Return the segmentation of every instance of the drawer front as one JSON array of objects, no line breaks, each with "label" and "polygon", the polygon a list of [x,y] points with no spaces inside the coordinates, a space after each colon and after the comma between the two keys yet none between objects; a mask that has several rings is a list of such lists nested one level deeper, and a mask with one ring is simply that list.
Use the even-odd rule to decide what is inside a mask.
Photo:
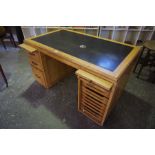
[{"label": "drawer front", "polygon": [[45,86],[45,84],[44,73],[36,68],[34,67],[32,67],[32,70],[36,80],[41,84]]},{"label": "drawer front", "polygon": [[107,90],[104,88],[98,85],[93,81],[84,79],[83,77],[78,76],[79,84],[78,86],[79,92],[78,110],[88,117],[89,118],[96,123],[100,125],[102,125],[103,120],[105,113],[106,108],[108,104],[109,99],[111,92],[111,90]]},{"label": "drawer front", "polygon": [[40,69],[42,72],[44,70],[43,67],[42,63],[38,61],[34,60],[36,59],[31,59],[30,57],[29,61],[32,67],[34,67]]},{"label": "drawer front", "polygon": [[104,96],[108,98],[109,98],[110,94],[110,91],[107,90],[96,84],[92,81],[89,81],[85,79],[80,77],[80,79],[83,83],[83,86],[87,87],[92,90],[94,90]]}]

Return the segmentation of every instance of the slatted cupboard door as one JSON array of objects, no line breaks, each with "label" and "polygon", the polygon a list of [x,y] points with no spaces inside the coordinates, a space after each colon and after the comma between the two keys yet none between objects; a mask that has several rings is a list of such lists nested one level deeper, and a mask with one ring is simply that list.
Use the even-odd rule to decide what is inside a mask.
[{"label": "slatted cupboard door", "polygon": [[81,112],[96,123],[100,125],[102,125],[103,120],[105,112],[109,98],[111,93],[112,83],[109,82],[105,80],[99,78],[93,75],[81,70],[79,70],[75,73],[78,75],[78,89],[79,93],[78,100],[78,110]]}]

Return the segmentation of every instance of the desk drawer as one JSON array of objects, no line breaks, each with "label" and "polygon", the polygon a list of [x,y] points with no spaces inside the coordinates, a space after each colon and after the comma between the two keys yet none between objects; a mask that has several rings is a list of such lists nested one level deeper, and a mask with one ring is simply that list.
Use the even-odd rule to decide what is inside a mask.
[{"label": "desk drawer", "polygon": [[34,67],[32,67],[32,70],[36,80],[41,84],[45,86],[46,85],[45,82],[44,76],[44,72],[43,72],[38,69]]},{"label": "desk drawer", "polygon": [[110,94],[110,91],[107,90],[100,86],[96,84],[92,81],[89,81],[85,79],[80,77],[80,81],[81,79],[83,81],[83,85],[84,87],[89,89],[92,90],[93,90],[100,94],[106,96],[104,97],[109,98]]},{"label": "desk drawer", "polygon": [[[78,89],[80,89],[79,104],[79,110],[92,120],[98,124],[101,125],[102,121],[105,111],[109,98],[105,96],[105,90],[103,91],[97,89],[95,89],[99,87],[96,85],[92,85],[91,83],[91,87],[88,83],[87,85],[85,79],[80,78],[78,79],[80,84],[80,85]],[[110,93],[111,92],[106,92],[108,95],[108,97],[109,97]]]},{"label": "desk drawer", "polygon": [[32,67],[34,67],[40,69],[42,72],[44,69],[42,63],[30,58],[29,61]]},{"label": "desk drawer", "polygon": [[[96,123],[100,125],[102,125],[103,120],[110,96],[111,92],[112,84],[109,82],[98,78],[93,75],[89,74],[84,74],[86,73],[82,71],[82,72],[79,71],[75,73],[78,75],[78,90],[79,94],[78,101],[78,110],[88,117]],[[86,79],[85,76],[85,75],[87,75]],[[103,88],[102,86],[103,84]]]}]

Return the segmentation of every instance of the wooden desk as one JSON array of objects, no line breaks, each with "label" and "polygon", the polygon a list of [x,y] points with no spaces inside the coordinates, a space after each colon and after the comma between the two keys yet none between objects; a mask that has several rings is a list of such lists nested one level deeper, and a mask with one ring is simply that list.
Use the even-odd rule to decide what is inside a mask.
[{"label": "wooden desk", "polygon": [[78,110],[95,122],[102,126],[109,113],[119,97],[124,88],[130,73],[135,63],[140,51],[141,47],[135,46],[93,36],[69,30],[61,30],[63,29],[52,32],[44,34],[34,37],[27,39],[20,46],[28,51],[29,60],[35,77],[37,81],[45,87],[49,88],[61,79],[71,72],[76,69],[76,73],[78,80]]}]

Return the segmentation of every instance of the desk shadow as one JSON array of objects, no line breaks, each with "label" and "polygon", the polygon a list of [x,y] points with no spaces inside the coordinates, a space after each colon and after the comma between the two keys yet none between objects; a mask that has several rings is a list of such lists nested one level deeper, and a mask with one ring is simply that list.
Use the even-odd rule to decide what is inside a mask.
[{"label": "desk shadow", "polygon": [[97,125],[82,114],[81,113],[77,111],[77,80],[75,76],[71,76],[61,81],[50,89],[46,89],[41,86],[36,82],[35,82],[21,95],[35,108],[36,108],[41,105],[45,106],[45,107],[61,121],[66,124],[69,128],[78,129],[100,129],[104,128],[109,129],[123,129],[131,128],[129,129],[136,128],[155,128],[155,108],[154,108],[148,103],[125,91],[122,96],[118,102],[119,102],[113,110],[106,121],[102,127]]}]

